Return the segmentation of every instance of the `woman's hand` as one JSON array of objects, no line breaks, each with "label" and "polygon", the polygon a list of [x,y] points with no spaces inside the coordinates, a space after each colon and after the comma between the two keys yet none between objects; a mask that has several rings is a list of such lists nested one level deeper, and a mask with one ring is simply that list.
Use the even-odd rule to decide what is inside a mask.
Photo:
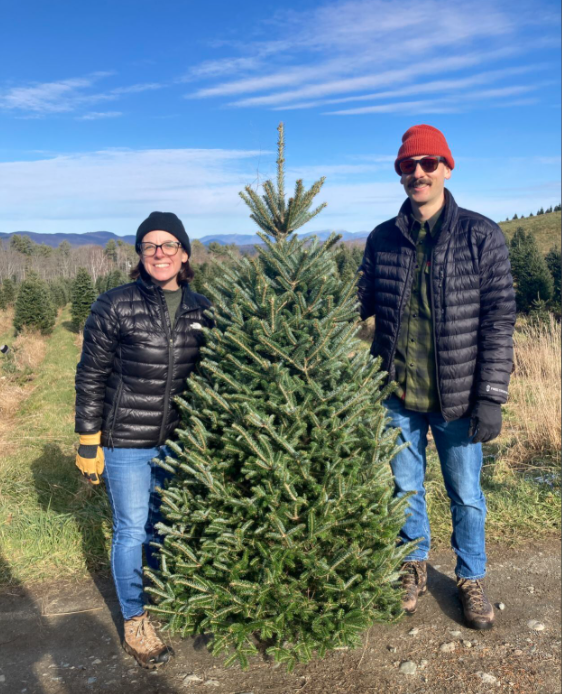
[{"label": "woman's hand", "polygon": [[76,464],[86,479],[91,483],[97,485],[100,481],[100,477],[104,469],[104,454],[101,445],[101,431],[94,434],[84,434],[80,435],[78,452],[76,458]]}]

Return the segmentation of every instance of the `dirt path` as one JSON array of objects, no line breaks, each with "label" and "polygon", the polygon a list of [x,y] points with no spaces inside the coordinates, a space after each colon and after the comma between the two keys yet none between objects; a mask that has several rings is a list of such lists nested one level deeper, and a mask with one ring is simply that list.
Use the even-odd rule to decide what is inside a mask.
[{"label": "dirt path", "polygon": [[[453,579],[453,558],[450,552],[435,553],[430,572],[430,593],[421,600],[419,613],[392,626],[376,625],[365,635],[363,650],[331,652],[324,661],[316,661],[290,675],[255,658],[248,673],[235,669],[226,670],[206,651],[204,639],[172,640],[177,656],[165,669],[155,674],[142,670],[122,651],[113,618],[119,619],[111,581],[99,578],[82,584],[50,585],[29,591],[17,586],[0,593],[0,694],[50,694],[99,693],[186,694],[212,692],[219,694],[430,694],[478,694],[486,692],[515,692],[523,694],[560,694],[560,542],[553,540],[514,550],[490,547],[489,593],[495,604],[505,602],[505,609],[497,614],[497,625],[491,633],[477,633],[463,627]],[[415,665],[415,674],[405,674],[400,667],[409,660]],[[544,630],[534,632],[527,623],[536,619],[544,625]],[[453,644],[450,652],[441,651],[442,644]]]}]

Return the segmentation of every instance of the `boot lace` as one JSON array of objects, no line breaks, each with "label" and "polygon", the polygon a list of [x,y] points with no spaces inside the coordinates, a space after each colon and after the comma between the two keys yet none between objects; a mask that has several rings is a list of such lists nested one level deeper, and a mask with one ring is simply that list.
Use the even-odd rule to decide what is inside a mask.
[{"label": "boot lace", "polygon": [[402,567],[404,573],[402,577],[402,583],[404,588],[408,590],[417,587],[418,584],[421,583],[421,576],[420,569],[419,565],[415,562],[405,562]]},{"label": "boot lace", "polygon": [[141,619],[139,619],[137,624],[132,625],[131,629],[134,631],[134,638],[145,647],[147,651],[151,653],[155,651],[160,650],[165,646],[158,636],[153,626],[147,616],[146,616]]},{"label": "boot lace", "polygon": [[469,580],[467,579],[458,583],[460,588],[461,587],[467,600],[469,609],[476,613],[481,613],[485,612],[488,606],[488,601],[484,592],[483,586],[480,580]]}]

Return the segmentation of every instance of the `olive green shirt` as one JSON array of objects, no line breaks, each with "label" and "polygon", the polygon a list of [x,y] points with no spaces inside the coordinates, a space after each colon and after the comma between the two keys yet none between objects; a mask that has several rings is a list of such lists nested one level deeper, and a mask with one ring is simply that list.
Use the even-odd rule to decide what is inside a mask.
[{"label": "olive green shirt", "polygon": [[436,366],[433,324],[431,304],[431,254],[440,232],[442,221],[442,209],[423,225],[411,215],[410,235],[416,246],[411,295],[405,306],[400,327],[394,362],[395,368],[395,379],[398,384],[396,394],[402,401],[406,409],[422,412],[440,411]]},{"label": "olive green shirt", "polygon": [[163,291],[167,306],[170,319],[170,324],[173,330],[175,324],[175,320],[177,312],[181,304],[183,292],[181,286],[176,290],[161,290]]}]

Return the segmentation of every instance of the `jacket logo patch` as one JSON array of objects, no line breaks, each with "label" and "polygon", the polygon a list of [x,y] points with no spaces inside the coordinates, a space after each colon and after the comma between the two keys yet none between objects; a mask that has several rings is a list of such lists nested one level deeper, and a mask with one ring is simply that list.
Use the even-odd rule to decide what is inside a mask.
[{"label": "jacket logo patch", "polygon": [[200,323],[196,322],[194,323],[192,323],[190,327],[194,330],[202,330],[202,326],[203,327]]},{"label": "jacket logo patch", "polygon": [[486,392],[494,392],[501,393],[505,395],[508,395],[508,392],[502,389],[487,385],[486,388]]}]

